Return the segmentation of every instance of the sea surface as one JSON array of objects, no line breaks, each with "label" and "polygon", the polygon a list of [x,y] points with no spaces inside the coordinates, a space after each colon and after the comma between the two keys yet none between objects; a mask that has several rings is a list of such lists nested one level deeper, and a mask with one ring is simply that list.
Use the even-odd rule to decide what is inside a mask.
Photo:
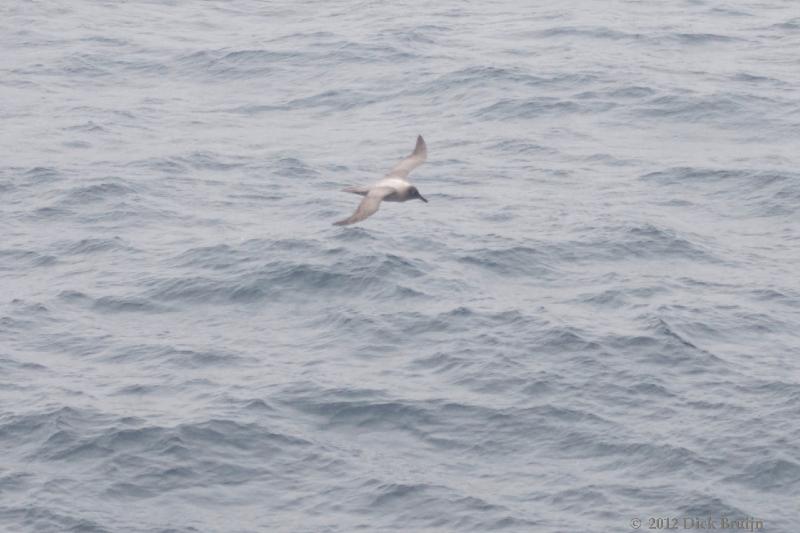
[{"label": "sea surface", "polygon": [[[695,531],[701,520],[751,520],[758,531],[800,532],[800,4],[795,0],[531,1],[38,1],[6,0],[0,7],[0,466],[0,531],[9,533],[370,532],[627,532],[667,523]],[[330,224],[351,214],[360,199],[340,189],[373,182],[412,150],[418,133],[428,141],[429,160],[410,176],[429,202],[389,203],[359,225],[341,228]]]}]

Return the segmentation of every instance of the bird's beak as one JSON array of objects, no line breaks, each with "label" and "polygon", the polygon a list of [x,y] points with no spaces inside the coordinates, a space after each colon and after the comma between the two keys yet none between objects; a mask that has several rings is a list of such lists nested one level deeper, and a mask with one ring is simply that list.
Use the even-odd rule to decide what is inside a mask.
[{"label": "bird's beak", "polygon": [[428,200],[426,199],[421,195],[418,195],[419,199],[426,203],[428,203]]}]

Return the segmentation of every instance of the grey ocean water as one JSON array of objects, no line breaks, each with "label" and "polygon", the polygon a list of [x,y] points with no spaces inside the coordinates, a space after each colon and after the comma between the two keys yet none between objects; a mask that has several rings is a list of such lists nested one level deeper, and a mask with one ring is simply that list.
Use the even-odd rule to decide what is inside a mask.
[{"label": "grey ocean water", "polygon": [[[664,517],[762,520],[766,532],[800,531],[800,166],[800,3],[793,1],[350,2],[8,1],[0,9],[0,524],[3,532],[93,532],[632,531],[632,520]],[[429,143],[429,161],[411,175],[430,203],[389,204],[357,227],[333,227],[359,200],[339,189],[376,180],[412,148],[419,132]]]}]

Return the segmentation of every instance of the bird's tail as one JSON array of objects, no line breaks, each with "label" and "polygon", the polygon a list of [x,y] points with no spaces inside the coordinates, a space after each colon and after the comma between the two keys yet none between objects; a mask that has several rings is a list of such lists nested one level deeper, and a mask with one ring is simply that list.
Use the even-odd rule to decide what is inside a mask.
[{"label": "bird's tail", "polygon": [[349,187],[342,189],[343,192],[347,192],[357,194],[364,196],[368,193],[369,189],[362,187]]}]

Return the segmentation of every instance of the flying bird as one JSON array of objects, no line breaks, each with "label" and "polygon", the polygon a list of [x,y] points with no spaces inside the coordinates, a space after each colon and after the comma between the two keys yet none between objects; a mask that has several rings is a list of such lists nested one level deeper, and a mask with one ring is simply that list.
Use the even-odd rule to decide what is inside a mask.
[{"label": "flying bird", "polygon": [[403,202],[413,199],[419,199],[424,202],[428,202],[420,193],[417,188],[410,183],[407,178],[411,171],[422,164],[427,159],[427,148],[423,138],[420,134],[417,138],[415,149],[411,154],[394,166],[384,178],[369,187],[350,187],[343,189],[343,191],[365,196],[355,211],[350,217],[333,223],[340,226],[353,224],[361,221],[378,211],[381,201]]}]

